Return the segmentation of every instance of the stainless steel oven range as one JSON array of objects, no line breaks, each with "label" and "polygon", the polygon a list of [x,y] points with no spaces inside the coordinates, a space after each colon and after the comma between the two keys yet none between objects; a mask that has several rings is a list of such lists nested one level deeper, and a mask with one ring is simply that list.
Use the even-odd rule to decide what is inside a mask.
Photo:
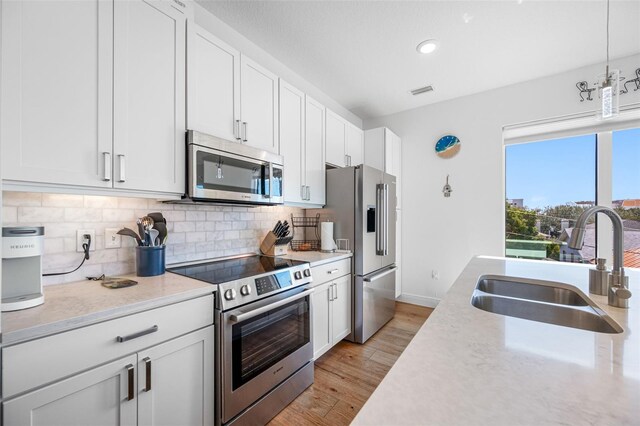
[{"label": "stainless steel oven range", "polygon": [[314,291],[306,287],[312,280],[309,263],[258,255],[247,255],[239,257],[173,266],[169,271],[217,285],[216,304],[216,416],[220,424],[265,424],[309,386],[313,383],[313,356],[310,294]]}]

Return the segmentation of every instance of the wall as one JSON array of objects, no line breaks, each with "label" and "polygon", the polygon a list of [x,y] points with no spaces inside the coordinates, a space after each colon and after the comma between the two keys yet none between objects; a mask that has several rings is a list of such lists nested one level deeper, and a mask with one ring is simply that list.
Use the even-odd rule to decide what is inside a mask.
[{"label": "wall", "polygon": [[262,239],[278,220],[287,220],[291,214],[303,216],[303,209],[283,207],[232,207],[183,205],[159,203],[153,200],[134,198],[12,192],[4,191],[2,214],[5,226],[45,226],[45,254],[43,258],[43,273],[72,270],[81,262],[82,254],[76,252],[76,229],[96,229],[95,252],[91,252],[91,257],[77,272],[67,275],[44,278],[44,284],[51,284],[81,280],[87,276],[118,275],[135,271],[133,238],[122,237],[122,247],[117,249],[104,249],[104,228],[120,228],[124,226],[137,230],[136,219],[150,212],[161,211],[168,222],[167,263],[172,263],[252,252],[256,252]]},{"label": "wall", "polygon": [[298,89],[309,95],[322,104],[358,127],[362,128],[362,119],[345,108],[316,87],[245,37],[200,5],[194,2],[195,21],[199,25],[215,36],[219,38],[269,70]]},{"label": "wall", "polygon": [[[444,295],[472,256],[481,254],[503,256],[503,226],[504,194],[502,126],[588,111],[595,108],[596,102],[581,102],[575,84],[581,80],[594,81],[596,76],[604,72],[604,64],[577,69],[573,71],[452,100],[365,121],[365,129],[386,126],[402,138],[403,207],[403,269],[402,298],[408,301],[433,306]],[[462,146],[460,153],[451,160],[439,159],[434,152],[434,145],[438,138],[450,132],[461,138]],[[621,69],[628,78],[636,68],[640,68],[640,54],[612,62],[613,67]],[[640,90],[620,97],[621,105],[640,102]],[[441,191],[448,173],[453,192],[450,198],[444,198]],[[432,271],[438,271],[439,279],[432,278]],[[496,78],[500,78],[498,68]]]}]

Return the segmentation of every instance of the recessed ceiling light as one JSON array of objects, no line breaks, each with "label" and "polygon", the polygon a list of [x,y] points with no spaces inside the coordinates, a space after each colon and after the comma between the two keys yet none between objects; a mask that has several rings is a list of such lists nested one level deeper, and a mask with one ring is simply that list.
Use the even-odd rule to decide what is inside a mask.
[{"label": "recessed ceiling light", "polygon": [[426,54],[431,53],[437,49],[438,45],[437,41],[433,39],[429,39],[431,40],[426,40],[422,42],[418,45],[416,49],[419,53],[424,54]]}]

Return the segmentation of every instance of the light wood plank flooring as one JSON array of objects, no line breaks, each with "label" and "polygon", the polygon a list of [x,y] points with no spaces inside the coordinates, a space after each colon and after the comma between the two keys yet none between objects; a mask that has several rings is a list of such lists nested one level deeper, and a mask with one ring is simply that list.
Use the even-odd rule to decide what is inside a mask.
[{"label": "light wood plank flooring", "polygon": [[363,345],[342,341],[317,360],[315,364],[314,383],[269,423],[270,426],[311,425],[348,425],[378,385],[434,309],[397,302],[395,317]]}]

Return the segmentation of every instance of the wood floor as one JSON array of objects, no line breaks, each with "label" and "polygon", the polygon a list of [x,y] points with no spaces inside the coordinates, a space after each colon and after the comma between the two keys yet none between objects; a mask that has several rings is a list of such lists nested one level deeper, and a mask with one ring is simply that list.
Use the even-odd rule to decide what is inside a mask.
[{"label": "wood floor", "polygon": [[390,369],[433,310],[429,308],[397,302],[395,317],[363,345],[342,341],[315,362],[314,384],[304,392],[269,423],[270,426],[311,425],[348,425]]}]

